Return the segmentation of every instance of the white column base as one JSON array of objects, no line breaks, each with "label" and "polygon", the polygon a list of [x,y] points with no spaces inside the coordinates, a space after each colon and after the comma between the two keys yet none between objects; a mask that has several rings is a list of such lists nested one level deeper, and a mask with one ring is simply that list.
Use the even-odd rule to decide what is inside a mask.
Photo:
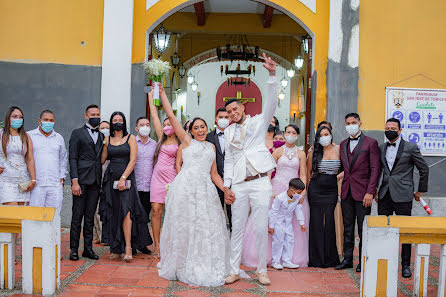
[{"label": "white column base", "polygon": [[415,250],[415,256],[414,279],[414,287],[412,296],[423,297],[427,296],[428,271],[429,263],[430,248],[430,244],[417,244]]},{"label": "white column base", "polygon": [[440,260],[439,275],[438,292],[438,297],[442,297],[446,296],[446,245],[441,245]]},{"label": "white column base", "polygon": [[362,248],[362,256],[361,291],[361,296],[366,297],[384,296],[393,297],[397,296],[399,245],[399,228],[370,228],[367,224],[367,216],[363,225]]},{"label": "white column base", "polygon": [[[26,220],[22,220],[22,281],[23,293],[28,294],[37,293],[36,288],[41,288],[41,295],[51,295],[55,293],[60,283],[60,214],[56,211],[52,222],[46,222]],[[33,274],[35,279],[40,279],[41,283],[33,284]],[[41,259],[34,256],[40,253],[41,248]],[[41,267],[41,271],[34,271],[36,267]]]}]

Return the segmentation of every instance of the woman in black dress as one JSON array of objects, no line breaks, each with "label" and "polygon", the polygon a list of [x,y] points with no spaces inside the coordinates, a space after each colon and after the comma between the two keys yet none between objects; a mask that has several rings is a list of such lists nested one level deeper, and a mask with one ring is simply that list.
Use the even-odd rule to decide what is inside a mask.
[{"label": "woman in black dress", "polygon": [[332,142],[332,132],[330,128],[323,126],[316,131],[313,151],[310,152],[307,163],[308,176],[311,176],[308,188],[308,200],[310,207],[309,242],[309,267],[334,267],[340,263],[336,245],[336,238],[334,216],[334,212],[338,198],[337,174],[341,166],[339,151],[339,147]]},{"label": "woman in black dress", "polygon": [[[147,224],[148,222],[148,217],[141,204],[136,187],[135,177],[133,172],[136,161],[137,149],[136,139],[134,135],[128,134],[126,124],[126,120],[124,114],[120,112],[114,112],[110,119],[110,137],[106,138],[102,153],[102,163],[109,159],[110,162],[104,175],[100,206],[101,221],[103,222],[103,230],[110,246],[110,259],[119,259],[124,252],[124,260],[129,261],[132,259],[132,247],[135,249],[143,249],[152,243]],[[126,182],[129,187],[126,187]]]}]

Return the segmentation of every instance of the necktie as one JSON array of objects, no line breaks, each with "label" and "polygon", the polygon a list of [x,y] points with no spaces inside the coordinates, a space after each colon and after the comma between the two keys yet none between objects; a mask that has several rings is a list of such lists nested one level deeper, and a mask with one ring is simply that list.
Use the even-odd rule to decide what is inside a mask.
[{"label": "necktie", "polygon": [[396,143],[393,143],[387,142],[387,147],[392,146],[396,147]]},{"label": "necktie", "polygon": [[358,138],[350,138],[350,141],[359,141],[360,136],[356,137]]},{"label": "necktie", "polygon": [[96,133],[94,132],[98,133],[99,132],[99,128],[88,128],[90,129],[92,133]]},{"label": "necktie", "polygon": [[224,135],[224,132],[221,132],[217,133],[217,136],[221,136]]}]

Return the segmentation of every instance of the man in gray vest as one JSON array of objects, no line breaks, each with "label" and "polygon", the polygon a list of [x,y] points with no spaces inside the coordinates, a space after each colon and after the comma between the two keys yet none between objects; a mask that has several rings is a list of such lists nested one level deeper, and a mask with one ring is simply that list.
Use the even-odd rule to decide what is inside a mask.
[{"label": "man in gray vest", "polygon": [[[419,201],[424,192],[428,191],[428,181],[429,169],[416,144],[406,141],[401,138],[401,124],[399,120],[395,118],[391,118],[387,120],[385,127],[385,135],[388,141],[380,146],[382,169],[382,180],[379,189],[378,196],[374,198],[378,204],[378,214],[388,216],[393,214],[411,216],[412,204],[413,199]],[[402,244],[402,276],[406,278],[411,277],[410,263],[411,253],[411,244]],[[419,172],[419,180],[418,189],[415,193],[414,188],[413,174],[415,166]]]}]

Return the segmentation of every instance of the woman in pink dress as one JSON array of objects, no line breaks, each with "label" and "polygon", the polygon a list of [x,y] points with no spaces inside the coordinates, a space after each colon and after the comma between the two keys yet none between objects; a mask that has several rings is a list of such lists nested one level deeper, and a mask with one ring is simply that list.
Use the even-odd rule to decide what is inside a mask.
[{"label": "woman in pink dress", "polygon": [[[286,144],[274,151],[273,156],[277,163],[276,174],[272,181],[274,196],[276,196],[287,190],[289,181],[293,178],[299,177],[306,185],[306,157],[304,152],[296,147],[295,142],[299,134],[299,128],[294,125],[288,125],[285,129],[285,134]],[[294,231],[295,239],[292,262],[302,267],[308,266],[308,232],[302,232],[296,219],[294,216],[292,222]],[[246,230],[243,241],[242,256],[242,264],[249,267],[257,267],[257,257],[255,245],[255,236],[253,230],[253,224],[251,216],[247,223]],[[307,199],[302,199],[304,216],[305,216],[305,225],[308,226],[309,222],[309,205]],[[271,264],[272,256],[271,257],[272,237],[273,236],[269,235],[268,264]],[[271,205],[274,198],[272,196]],[[305,191],[302,196],[305,197]]]},{"label": "woman in pink dress", "polygon": [[172,182],[176,176],[177,172],[175,166],[179,142],[175,134],[169,119],[167,117],[163,122],[163,126],[161,124],[156,107],[152,103],[151,93],[149,93],[149,100],[151,117],[159,141],[155,152],[154,161],[154,168],[151,181],[150,190],[150,195],[152,219],[152,227],[154,242],[154,256],[159,258],[160,246],[161,218],[167,192],[166,186]]}]

